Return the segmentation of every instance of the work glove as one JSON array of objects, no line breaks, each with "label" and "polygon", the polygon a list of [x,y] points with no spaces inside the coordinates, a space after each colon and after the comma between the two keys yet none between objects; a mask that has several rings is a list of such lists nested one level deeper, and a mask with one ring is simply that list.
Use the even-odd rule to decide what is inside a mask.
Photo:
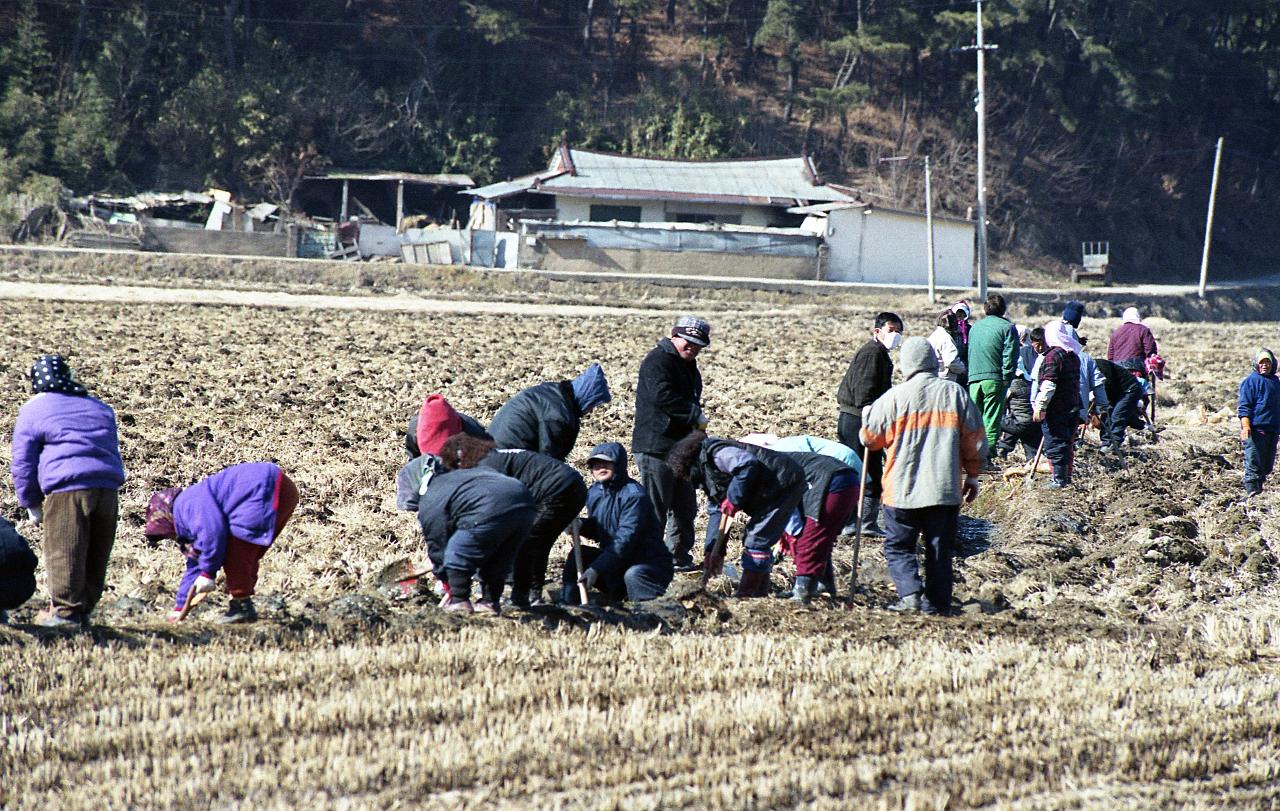
[{"label": "work glove", "polygon": [[1242,441],[1248,441],[1250,438],[1252,428],[1251,423],[1251,419],[1248,417],[1241,417],[1241,432],[1240,437]]},{"label": "work glove", "polygon": [[868,422],[871,413],[872,407],[871,405],[867,405],[862,408],[861,415],[861,420],[864,426]]},{"label": "work glove", "polygon": [[593,568],[589,568],[581,573],[578,578],[578,582],[584,584],[588,590],[594,588],[599,576],[597,572]]},{"label": "work glove", "polygon": [[1038,410],[1034,410],[1033,413],[1032,418],[1034,422],[1039,423],[1043,421],[1044,417],[1043,411]]},{"label": "work glove", "polygon": [[43,518],[43,511],[41,507],[35,507],[27,509],[29,520],[36,525],[42,524]]},{"label": "work glove", "polygon": [[193,593],[201,594],[205,594],[213,592],[215,588],[215,580],[202,574],[196,578],[192,589]]},{"label": "work glove", "polygon": [[720,504],[719,508],[721,513],[731,518],[735,516],[738,512],[738,508],[726,498]]},{"label": "work glove", "polygon": [[964,482],[962,491],[965,503],[971,503],[977,498],[979,491],[979,477],[975,476],[967,476]]}]

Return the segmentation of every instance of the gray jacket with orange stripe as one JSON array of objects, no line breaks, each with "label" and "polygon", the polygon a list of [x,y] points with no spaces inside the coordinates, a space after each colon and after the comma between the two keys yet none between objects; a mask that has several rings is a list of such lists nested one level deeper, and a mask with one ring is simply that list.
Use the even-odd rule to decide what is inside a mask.
[{"label": "gray jacket with orange stripe", "polygon": [[964,475],[977,476],[987,452],[985,433],[978,410],[959,384],[937,378],[937,356],[924,338],[912,337],[903,343],[899,359],[905,380],[875,401],[868,419],[861,428],[861,440],[869,450],[887,450],[882,481],[882,501],[885,506],[908,509],[961,504]]}]

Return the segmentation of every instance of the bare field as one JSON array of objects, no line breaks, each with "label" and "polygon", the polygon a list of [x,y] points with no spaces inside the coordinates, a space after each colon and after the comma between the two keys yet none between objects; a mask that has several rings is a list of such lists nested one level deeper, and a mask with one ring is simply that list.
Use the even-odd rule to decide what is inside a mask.
[{"label": "bare field", "polygon": [[[634,377],[642,355],[669,325],[667,317],[461,316],[223,307],[2,301],[1,462],[35,354],[62,351],[91,390],[117,408],[128,476],[108,590],[93,634],[71,639],[0,628],[0,807],[363,807],[887,808],[1274,807],[1280,804],[1280,529],[1274,492],[1242,505],[1233,401],[1254,345],[1278,340],[1276,323],[1239,326],[1223,348],[1220,329],[1156,322],[1172,377],[1161,390],[1161,441],[1133,448],[1122,464],[1082,451],[1080,488],[1064,495],[985,480],[959,570],[967,615],[953,619],[899,618],[882,609],[891,592],[878,548],[864,547],[864,589],[853,611],[825,604],[800,612],[779,601],[738,601],[689,594],[640,609],[510,614],[499,620],[460,620],[419,602],[391,604],[370,587],[385,562],[420,550],[415,519],[392,506],[403,423],[427,392],[441,390],[460,410],[486,420],[515,389],[602,361],[614,386],[614,403],[587,420],[573,462],[598,440],[629,440]],[[264,558],[258,626],[220,631],[199,620],[175,629],[162,621],[182,564],[177,554],[141,544],[141,514],[148,493],[250,459],[277,459],[298,483],[303,501],[281,542]],[[864,331],[864,318],[807,306],[792,313],[724,300],[703,365],[713,432],[835,433],[834,389]],[[1114,322],[1085,320],[1083,331],[1101,345]],[[917,335],[926,321],[916,307],[896,301]],[[20,518],[5,476],[4,514]],[[837,549],[845,584],[852,550]],[[40,529],[18,524],[39,550]]]}]

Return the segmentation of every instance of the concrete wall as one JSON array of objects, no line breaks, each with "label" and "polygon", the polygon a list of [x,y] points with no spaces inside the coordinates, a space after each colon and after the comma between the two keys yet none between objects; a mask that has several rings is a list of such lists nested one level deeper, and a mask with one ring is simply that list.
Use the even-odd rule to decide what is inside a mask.
[{"label": "concrete wall", "polygon": [[601,273],[620,272],[662,275],[733,276],[748,278],[792,279],[812,280],[818,278],[818,256],[800,257],[768,255],[751,255],[709,252],[675,252],[593,247],[584,240],[541,239],[537,247],[528,245],[528,240],[522,240],[519,249],[520,267],[548,270]]},{"label": "concrete wall", "polygon": [[[833,281],[841,281],[927,285],[926,217],[873,209],[867,215],[859,208],[833,210],[829,213],[826,236],[829,256],[824,278]],[[938,219],[934,225],[934,252],[937,285],[952,287],[969,287],[972,283],[974,255],[974,223]]]},{"label": "concrete wall", "polygon": [[556,195],[557,218],[562,221],[591,221],[590,212],[591,205],[621,205],[642,207],[641,222],[675,222],[677,214],[704,214],[736,216],[742,220],[737,224],[763,227],[771,225],[778,212],[767,206],[729,205],[656,200],[632,201],[614,201],[601,199]]},{"label": "concrete wall", "polygon": [[143,250],[160,252],[279,257],[296,256],[296,230],[291,227],[279,233],[198,230],[185,228],[144,227]]}]

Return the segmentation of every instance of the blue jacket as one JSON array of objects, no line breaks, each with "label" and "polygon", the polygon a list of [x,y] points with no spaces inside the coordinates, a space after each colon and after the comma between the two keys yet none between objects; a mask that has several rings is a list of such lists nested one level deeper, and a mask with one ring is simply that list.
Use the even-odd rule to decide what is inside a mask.
[{"label": "blue jacket", "polygon": [[1280,379],[1275,374],[1263,375],[1256,370],[1241,382],[1239,392],[1238,417],[1249,417],[1253,428],[1271,431],[1280,430]]},{"label": "blue jacket", "polygon": [[528,489],[520,482],[487,467],[475,467],[434,474],[419,501],[418,517],[434,572],[438,578],[445,580],[447,551],[452,546],[479,551],[478,558],[491,553],[496,533],[517,521],[528,522],[535,506]]},{"label": "blue jacket", "polygon": [[592,484],[587,493],[588,518],[583,522],[581,531],[584,536],[596,540],[600,545],[601,553],[590,566],[602,577],[621,575],[631,566],[646,563],[673,568],[673,557],[663,541],[663,526],[659,523],[651,501],[642,485],[628,476],[626,451],[620,443],[605,443],[594,447],[591,456],[606,456],[614,462],[614,477],[606,482]]}]

